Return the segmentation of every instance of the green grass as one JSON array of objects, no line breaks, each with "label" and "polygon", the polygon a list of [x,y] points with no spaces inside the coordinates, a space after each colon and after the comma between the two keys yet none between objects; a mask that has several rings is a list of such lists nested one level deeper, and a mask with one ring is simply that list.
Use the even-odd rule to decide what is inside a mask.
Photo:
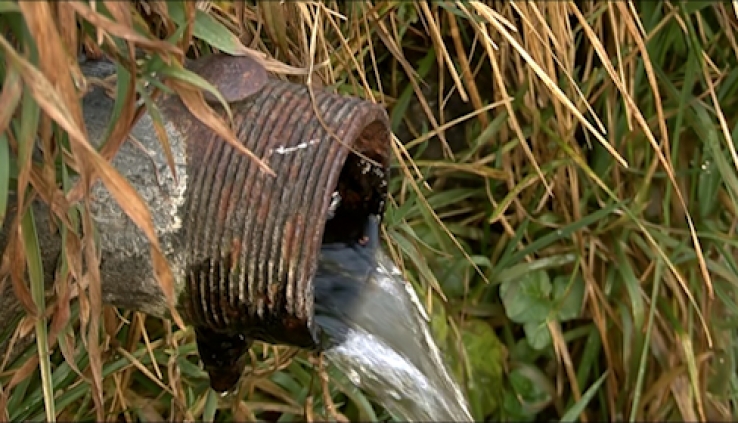
[{"label": "green grass", "polygon": [[[78,301],[43,299],[32,214],[17,214],[6,207],[9,192],[50,202],[52,192],[70,192],[69,173],[105,172],[108,155],[85,150],[74,132],[76,87],[58,65],[63,58],[40,55],[37,43],[50,41],[42,24],[59,29],[61,40],[128,58],[126,39],[151,54],[142,63],[125,63],[139,90],[153,68],[180,81],[175,91],[196,80],[160,58],[183,46],[190,55],[218,50],[235,53],[249,47],[270,58],[270,69],[293,81],[308,83],[307,76],[287,76],[287,71],[315,66],[310,82],[386,104],[396,136],[392,196],[384,230],[387,246],[429,307],[436,336],[469,396],[474,417],[513,420],[731,420],[737,415],[736,334],[738,156],[734,142],[738,129],[738,9],[730,2],[619,2],[565,2],[341,3],[260,2],[258,6],[200,2],[192,27],[183,24],[195,3],[170,3],[169,10],[98,6],[94,14],[109,18],[145,38],[168,41],[147,45],[120,28],[100,27],[110,37],[99,47],[91,19],[59,13],[55,25],[35,19],[43,5],[1,2],[3,96],[12,107],[0,114],[0,216],[24,228],[23,248],[13,250],[27,268],[28,309],[49,309],[47,320],[30,318],[20,327],[40,340],[14,361],[0,367],[0,417],[26,419],[93,420],[97,418],[229,420],[386,419],[386,413],[332,368],[319,368],[315,357],[285,348],[256,346],[251,353],[252,373],[242,381],[238,398],[219,398],[207,389],[206,374],[199,368],[193,334],[167,322],[94,304],[101,311],[80,324]],[[63,226],[67,245],[82,245],[82,252],[69,250],[59,262],[65,276],[96,248],[79,234],[89,232],[84,204]],[[47,157],[30,167],[33,133],[44,146],[59,142],[68,154]],[[51,329],[68,302],[70,318],[61,329]],[[41,99],[38,89],[54,86],[58,96]],[[59,279],[56,293],[70,288],[73,276]],[[86,22],[78,32],[70,31],[69,18]],[[129,120],[112,132],[120,142]],[[43,354],[46,341],[53,354]],[[135,203],[127,211],[140,214]]]}]

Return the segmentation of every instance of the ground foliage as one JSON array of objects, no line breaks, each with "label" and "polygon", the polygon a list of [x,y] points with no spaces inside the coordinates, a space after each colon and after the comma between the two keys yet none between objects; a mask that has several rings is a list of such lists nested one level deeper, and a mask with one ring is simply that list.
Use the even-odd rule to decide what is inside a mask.
[{"label": "ground foliage", "polygon": [[[7,222],[19,229],[0,275],[10,275],[28,312],[18,331],[0,331],[5,338],[34,332],[38,341],[16,360],[0,362],[0,415],[1,419],[158,421],[168,419],[220,420],[372,420],[389,418],[382,409],[316,358],[286,348],[254,347],[249,375],[242,380],[237,398],[221,398],[208,390],[206,377],[198,364],[192,329],[102,305],[96,266],[81,267],[97,258],[92,229],[85,199],[90,182],[99,178],[123,204],[125,211],[153,238],[153,229],[147,210],[108,163],[141,110],[134,100],[148,86],[164,81],[171,90],[192,97],[191,79],[181,66],[182,59],[216,51],[257,55],[279,77],[387,104],[396,136],[392,202],[385,221],[387,245],[431,310],[435,334],[468,393],[475,419],[538,420],[731,420],[735,414],[735,365],[736,213],[738,209],[738,156],[733,141],[738,129],[737,7],[731,2],[659,1],[637,2],[361,2],[102,2],[0,2],[0,78],[0,221],[5,214],[9,190],[25,205],[34,197],[49,204],[59,218],[66,248],[60,262],[54,297],[45,298],[33,218],[24,208]],[[78,72],[77,51],[114,60],[127,76],[112,86],[122,104],[105,145],[96,151],[87,141],[78,99],[89,82]],[[32,156],[34,139],[44,147],[42,157]],[[161,262],[165,291],[172,285]],[[207,117],[207,105],[198,101],[195,108]],[[70,174],[81,174],[81,183],[71,184]]]}]

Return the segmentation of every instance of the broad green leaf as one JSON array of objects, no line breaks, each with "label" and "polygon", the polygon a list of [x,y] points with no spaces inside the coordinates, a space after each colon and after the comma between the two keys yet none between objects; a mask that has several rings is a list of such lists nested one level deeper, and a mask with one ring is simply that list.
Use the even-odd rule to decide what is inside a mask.
[{"label": "broad green leaf", "polygon": [[508,280],[503,283],[500,288],[500,295],[508,317],[514,322],[524,324],[524,323],[545,321],[546,318],[551,309],[552,305],[550,298],[552,287],[547,271],[535,271],[524,276],[521,280],[517,281]]},{"label": "broad green leaf", "polygon": [[500,405],[497,400],[503,396],[503,346],[489,324],[480,320],[471,320],[465,324],[462,330],[462,336],[471,369],[470,373],[474,376],[468,381],[468,396],[473,415],[479,422],[487,416],[495,412]]},{"label": "broad green leaf", "polygon": [[506,391],[503,398],[504,418],[498,420],[503,421],[512,421],[525,423],[535,421],[535,414],[527,411],[524,404],[521,403],[519,398],[516,397],[515,393]]},{"label": "broad green leaf", "polygon": [[551,345],[552,339],[549,329],[545,321],[537,322],[532,320],[531,322],[525,323],[523,327],[528,342],[533,349],[538,350],[542,350],[550,345]]},{"label": "broad green leaf", "polygon": [[505,389],[504,400],[505,421],[533,421],[533,417],[542,410],[537,404],[544,404],[550,397],[546,392],[545,386],[551,384],[541,370],[531,365],[523,363],[519,363],[511,371],[508,376],[508,380],[512,389]]},{"label": "broad green leaf", "polygon": [[553,297],[557,313],[557,317],[560,322],[571,320],[579,317],[580,315],[585,293],[585,285],[583,280],[578,273],[572,277],[568,276],[559,276],[555,278],[553,283],[554,289]]}]

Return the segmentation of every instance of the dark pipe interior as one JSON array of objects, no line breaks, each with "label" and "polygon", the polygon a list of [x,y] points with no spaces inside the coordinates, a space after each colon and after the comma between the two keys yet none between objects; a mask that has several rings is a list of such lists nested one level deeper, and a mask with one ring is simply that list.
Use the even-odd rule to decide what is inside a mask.
[{"label": "dark pipe interior", "polygon": [[340,199],[337,208],[329,213],[322,240],[323,245],[338,243],[349,243],[356,242],[362,239],[368,218],[373,215],[382,216],[384,210],[387,194],[388,166],[388,141],[380,132],[385,126],[379,122],[373,122],[367,126],[357,140],[355,147],[364,157],[350,152],[344,164],[336,187],[334,191]]}]

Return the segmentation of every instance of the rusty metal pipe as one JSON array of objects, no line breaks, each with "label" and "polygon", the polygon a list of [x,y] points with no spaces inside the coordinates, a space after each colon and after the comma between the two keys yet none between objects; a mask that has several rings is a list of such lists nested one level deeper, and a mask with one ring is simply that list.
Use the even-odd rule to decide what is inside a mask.
[{"label": "rusty metal pipe", "polygon": [[243,145],[265,160],[277,175],[273,177],[261,171],[253,161],[238,152],[193,116],[175,96],[167,98],[160,104],[161,110],[180,131],[187,133],[187,174],[190,179],[186,192],[184,240],[187,246],[185,290],[180,302],[185,318],[196,327],[201,357],[211,377],[211,385],[218,390],[227,390],[236,382],[243,366],[240,358],[253,340],[310,348],[319,348],[320,331],[314,321],[314,278],[321,246],[325,242],[362,242],[367,219],[372,215],[383,215],[391,150],[391,132],[387,114],[381,106],[355,98],[338,96],[321,90],[314,90],[314,103],[307,87],[269,78],[257,62],[249,58],[215,55],[192,64],[192,69],[214,85],[230,103],[236,135]]}]

